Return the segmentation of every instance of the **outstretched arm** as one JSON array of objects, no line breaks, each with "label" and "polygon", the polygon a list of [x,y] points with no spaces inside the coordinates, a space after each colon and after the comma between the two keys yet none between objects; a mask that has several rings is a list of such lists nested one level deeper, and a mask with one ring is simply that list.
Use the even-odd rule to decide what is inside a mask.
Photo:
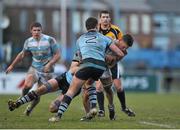
[{"label": "outstretched arm", "polygon": [[24,58],[25,54],[25,52],[21,51],[16,57],[10,65],[6,70],[6,74],[7,74],[13,70],[14,66]]}]

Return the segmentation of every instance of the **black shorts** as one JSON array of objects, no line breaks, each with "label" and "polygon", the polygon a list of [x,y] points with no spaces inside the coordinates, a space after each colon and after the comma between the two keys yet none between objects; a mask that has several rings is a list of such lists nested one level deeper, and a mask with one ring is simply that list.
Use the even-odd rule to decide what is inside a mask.
[{"label": "black shorts", "polygon": [[58,83],[59,89],[62,90],[62,93],[65,94],[69,88],[70,84],[67,82],[66,77],[66,72],[62,74],[61,75],[56,77],[55,79]]},{"label": "black shorts", "polygon": [[120,75],[118,64],[117,64],[110,69],[111,70],[112,78],[113,79],[119,79],[121,77],[121,73]]},{"label": "black shorts", "polygon": [[77,74],[75,74],[77,78],[81,79],[82,80],[88,80],[90,78],[96,81],[99,79],[102,74],[103,74],[104,70],[93,67],[86,67],[82,68],[75,73]]},{"label": "black shorts", "polygon": [[[55,80],[58,82],[59,90],[62,90],[62,94],[65,94],[69,88],[70,86],[70,85],[67,80],[66,77],[66,72],[62,74],[61,75],[56,77]],[[81,92],[81,88],[76,95],[74,96],[76,96]]]}]

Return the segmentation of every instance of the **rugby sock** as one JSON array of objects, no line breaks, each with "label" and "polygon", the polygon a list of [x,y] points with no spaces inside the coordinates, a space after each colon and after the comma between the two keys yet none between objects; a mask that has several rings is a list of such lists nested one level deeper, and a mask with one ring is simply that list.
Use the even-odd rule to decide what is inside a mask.
[{"label": "rugby sock", "polygon": [[99,107],[99,111],[100,110],[104,111],[104,93],[102,92],[97,92],[97,99]]},{"label": "rugby sock", "polygon": [[62,115],[67,109],[72,100],[73,99],[69,96],[67,95],[64,95],[64,97],[58,109],[57,116],[59,116],[61,118]]},{"label": "rugby sock", "polygon": [[90,108],[95,108],[97,103],[97,99],[96,88],[94,87],[89,87],[88,90],[89,99],[90,103]]},{"label": "rugby sock", "polygon": [[17,107],[19,107],[21,105],[31,101],[38,98],[38,95],[34,92],[36,91],[32,91],[30,92],[26,95],[17,100],[16,103]]},{"label": "rugby sock", "polygon": [[24,96],[28,93],[31,88],[29,87],[27,88],[23,88],[22,92],[22,96]]},{"label": "rugby sock", "polygon": [[123,89],[121,92],[117,92],[117,95],[121,104],[121,106],[122,110],[126,108],[125,94],[125,91]]}]

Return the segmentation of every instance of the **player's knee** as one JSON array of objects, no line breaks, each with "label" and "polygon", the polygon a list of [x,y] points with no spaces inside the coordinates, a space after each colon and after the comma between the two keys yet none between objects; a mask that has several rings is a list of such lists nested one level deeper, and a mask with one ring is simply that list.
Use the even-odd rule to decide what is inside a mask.
[{"label": "player's knee", "polygon": [[116,86],[116,91],[118,92],[122,92],[123,91],[123,87],[119,87],[117,88]]},{"label": "player's knee", "polygon": [[111,86],[113,85],[108,85],[104,87],[104,89],[106,92],[107,93],[111,93],[112,91]]},{"label": "player's knee", "polygon": [[24,88],[28,89],[32,88],[32,83],[28,82],[27,81],[24,85]]},{"label": "player's knee", "polygon": [[96,91],[98,92],[102,92],[103,90],[103,86],[101,84],[97,84],[99,85],[96,85]]}]

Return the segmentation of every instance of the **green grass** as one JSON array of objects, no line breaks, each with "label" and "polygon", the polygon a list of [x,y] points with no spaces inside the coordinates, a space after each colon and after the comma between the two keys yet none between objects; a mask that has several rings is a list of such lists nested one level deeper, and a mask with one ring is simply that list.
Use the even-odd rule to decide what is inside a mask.
[{"label": "green grass", "polygon": [[[97,117],[91,121],[87,122],[81,122],[80,119],[84,114],[83,110],[82,101],[80,96],[74,99],[68,110],[64,115],[60,122],[56,123],[48,123],[48,118],[54,115],[48,112],[48,107],[50,103],[57,95],[55,94],[51,94],[43,96],[39,105],[35,109],[30,117],[27,117],[23,115],[24,108],[28,105],[25,105],[14,111],[10,112],[7,108],[7,102],[9,98],[15,99],[19,96],[9,95],[0,95],[0,128],[9,129],[29,128],[52,129],[50,128],[56,129],[54,128],[65,129],[71,128],[82,129],[105,129],[103,128],[109,129],[138,128],[144,128],[148,129],[150,128],[154,129],[173,128],[180,128],[180,94],[169,94],[135,93],[126,93],[126,97],[127,103],[136,113],[136,117],[132,118],[126,116],[120,109],[120,105],[117,99],[116,94],[114,97],[117,117],[115,121],[110,121],[108,117],[108,111],[106,108],[106,117],[100,118]],[[107,102],[106,105],[107,107]]]}]

